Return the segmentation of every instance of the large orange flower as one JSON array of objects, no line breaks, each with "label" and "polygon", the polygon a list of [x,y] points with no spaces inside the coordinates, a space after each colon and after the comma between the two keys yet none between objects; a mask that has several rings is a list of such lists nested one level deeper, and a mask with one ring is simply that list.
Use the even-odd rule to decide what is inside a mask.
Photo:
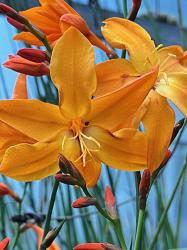
[{"label": "large orange flower", "polygon": [[114,168],[132,171],[145,168],[147,163],[147,142],[144,134],[133,128],[124,128],[121,126],[119,131],[112,133],[116,127],[136,111],[154,84],[157,74],[157,69],[153,69],[150,73],[143,75],[134,81],[130,82],[128,86],[120,89],[113,94],[109,94],[98,98],[93,98],[97,85],[94,61],[94,51],[92,46],[88,40],[75,28],[70,28],[65,33],[63,37],[59,39],[54,48],[51,60],[51,77],[59,92],[59,106],[46,103],[36,100],[6,100],[0,101],[0,119],[38,142],[34,144],[24,143],[13,146],[7,149],[2,161],[0,171],[6,175],[18,180],[29,181],[40,179],[55,173],[59,170],[57,163],[57,157],[58,153],[62,153],[65,157],[73,162],[83,175],[86,181],[88,186],[93,186],[99,178],[101,161]]},{"label": "large orange flower", "polygon": [[[166,98],[170,99],[184,114],[186,117],[187,113],[187,53],[178,45],[166,47],[161,46],[156,47],[150,36],[142,27],[135,23],[125,19],[117,18],[111,18],[104,21],[104,27],[102,27],[102,33],[112,47],[127,50],[130,60],[122,59],[115,62],[111,61],[104,62],[97,66],[96,69],[98,81],[97,96],[101,96],[107,93],[111,93],[122,87],[127,85],[130,80],[135,79],[148,72],[156,65],[160,68],[154,85],[154,90],[148,95],[147,99],[142,105],[141,110],[144,110],[146,114],[143,119],[145,130],[147,131],[149,139],[149,157],[148,166],[152,171],[156,169],[163,160],[168,148],[172,133],[175,119],[174,113],[167,102]],[[143,112],[139,110],[138,117]]]},{"label": "large orange flower", "polygon": [[[74,26],[82,32],[82,34],[86,36],[92,44],[100,48],[106,52],[106,53],[110,53],[110,51],[101,41],[89,28],[87,24],[83,18],[70,6],[63,0],[39,0],[41,6],[32,8],[25,11],[20,12],[20,14],[27,18],[33,24],[40,29],[45,33],[49,42],[53,47],[55,43],[64,33],[70,26]],[[29,32],[22,32],[16,35],[14,39],[23,41],[29,44],[34,45],[44,45],[36,37]]]}]

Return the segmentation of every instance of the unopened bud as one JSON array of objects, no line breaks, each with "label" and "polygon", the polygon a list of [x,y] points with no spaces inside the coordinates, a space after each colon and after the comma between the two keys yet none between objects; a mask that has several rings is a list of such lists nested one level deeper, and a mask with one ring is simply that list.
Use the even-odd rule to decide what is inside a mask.
[{"label": "unopened bud", "polygon": [[80,186],[80,184],[78,180],[71,176],[67,174],[56,174],[55,177],[55,179],[62,183],[69,185],[78,186]]},{"label": "unopened bud", "polygon": [[9,243],[9,238],[7,237],[1,241],[0,244],[0,248],[1,250],[5,250]]},{"label": "unopened bud", "polygon": [[48,65],[44,63],[39,63],[33,62],[21,57],[17,56],[11,56],[13,55],[9,56],[9,60],[8,60],[2,65],[17,72],[28,75],[34,76],[38,76],[49,75],[50,73]]},{"label": "unopened bud", "polygon": [[45,62],[47,59],[46,53],[45,52],[38,49],[28,48],[22,48],[24,49],[20,49],[17,53],[17,55],[18,55],[28,60],[33,62],[40,63]]},{"label": "unopened bud", "polygon": [[138,12],[141,5],[142,0],[133,0],[132,8],[130,12],[129,18],[128,19],[132,21],[134,21],[136,18]]},{"label": "unopened bud", "polygon": [[16,193],[9,188],[6,184],[2,183],[0,183],[0,197],[5,196],[3,195],[8,195],[14,199],[15,201],[20,202],[21,202],[21,200]]},{"label": "unopened bud", "polygon": [[176,137],[183,126],[185,121],[185,118],[184,118],[180,120],[175,124],[173,131],[172,137],[170,141],[170,144],[173,142]]},{"label": "unopened bud", "polygon": [[122,249],[118,247],[108,243],[82,243],[84,244],[80,244],[74,247],[73,250],[120,250]]},{"label": "unopened bud", "polygon": [[105,204],[107,212],[108,212],[113,219],[116,218],[117,218],[116,203],[115,198],[110,187],[108,185],[105,190]]},{"label": "unopened bud", "polygon": [[81,197],[79,198],[75,201],[72,203],[72,207],[75,208],[81,208],[90,206],[95,205],[96,205],[97,201],[96,198],[90,197]]},{"label": "unopened bud", "polygon": [[16,10],[9,6],[5,4],[1,3],[0,4],[0,13],[1,13],[8,16],[9,17],[10,17],[15,20],[23,24],[25,24],[26,19],[17,12]]},{"label": "unopened bud", "polygon": [[41,246],[45,249],[49,248],[52,244],[60,231],[65,221],[62,221],[59,226],[55,228],[48,232],[48,233],[44,239],[41,244]]},{"label": "unopened bud", "polygon": [[64,174],[69,175],[75,179],[76,179],[79,184],[80,187],[81,185],[81,187],[86,185],[86,183],[82,175],[81,174],[71,161],[70,161],[65,157],[63,155],[59,154],[59,159],[58,157],[59,162],[59,166],[61,170]]},{"label": "unopened bud", "polygon": [[151,176],[150,171],[151,170],[148,169],[144,170],[143,175],[142,175],[139,187],[139,205],[140,209],[145,209],[146,203],[147,195],[149,191],[150,185],[150,180]]},{"label": "unopened bud", "polygon": [[28,30],[25,25],[8,16],[7,15],[7,20],[9,24],[10,24],[16,28],[22,31],[28,31]]}]

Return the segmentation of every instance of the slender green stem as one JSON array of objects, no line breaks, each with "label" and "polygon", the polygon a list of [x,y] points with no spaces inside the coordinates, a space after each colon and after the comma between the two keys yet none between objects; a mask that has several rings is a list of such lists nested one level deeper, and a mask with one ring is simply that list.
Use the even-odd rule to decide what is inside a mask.
[{"label": "slender green stem", "polygon": [[[18,211],[18,215],[19,215],[21,214],[23,201],[25,196],[28,184],[29,183],[25,183],[23,192],[20,203],[19,202]],[[12,250],[15,249],[16,246],[20,235],[20,229],[18,224],[16,231],[15,236],[13,240],[12,247],[10,247]]]},{"label": "slender green stem", "polygon": [[145,210],[146,209],[139,209],[138,221],[137,230],[135,241],[135,245],[134,250],[138,250],[140,249],[141,241],[142,234],[144,222]]},{"label": "slender green stem", "polygon": [[158,237],[161,230],[166,217],[169,209],[173,200],[180,183],[181,179],[182,179],[184,174],[186,170],[187,164],[187,157],[184,165],[179,176],[176,184],[174,188],[171,196],[168,202],[162,215],[157,228],[156,232],[150,245],[149,250],[153,250],[156,242],[157,242]]},{"label": "slender green stem", "polygon": [[127,4],[127,0],[123,0],[122,2],[123,6],[123,14],[124,18],[127,18],[128,14]]},{"label": "slender green stem", "polygon": [[[57,192],[59,185],[59,181],[55,180],[53,187],[53,188],[51,196],[49,205],[46,219],[45,224],[43,236],[43,241],[49,231],[50,229],[50,225],[52,213],[56,197]],[[41,250],[45,250],[45,249],[41,244],[40,249]]]},{"label": "slender green stem", "polygon": [[139,207],[139,186],[141,178],[141,176],[140,171],[138,171],[134,173],[135,182],[136,194],[136,205],[135,203],[136,207],[136,225],[138,225],[138,221]]},{"label": "slender green stem", "polygon": [[114,226],[116,234],[117,234],[120,244],[122,248],[122,250],[127,250],[126,242],[125,242],[122,231],[121,224],[119,219],[115,219],[117,220],[113,220],[113,222],[112,222]]},{"label": "slender green stem", "polygon": [[[122,250],[127,250],[127,248],[123,235],[121,225],[119,218],[115,219],[110,216],[105,210],[105,209],[102,208],[98,202],[95,205],[96,208],[100,213],[102,215],[107,219],[114,225],[115,231],[117,235],[122,248]],[[89,193],[89,192],[86,187],[82,187],[82,189],[86,196],[91,197],[93,196]]]}]

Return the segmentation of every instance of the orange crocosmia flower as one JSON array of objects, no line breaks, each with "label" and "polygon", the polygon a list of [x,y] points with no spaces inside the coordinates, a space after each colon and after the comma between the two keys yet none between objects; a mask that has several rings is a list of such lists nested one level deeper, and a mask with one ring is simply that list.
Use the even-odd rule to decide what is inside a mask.
[{"label": "orange crocosmia flower", "polygon": [[7,237],[3,239],[0,243],[0,248],[1,250],[5,250],[9,243],[9,238]]},{"label": "orange crocosmia flower", "polygon": [[57,156],[60,152],[68,159],[72,161],[84,177],[88,186],[93,186],[98,180],[100,173],[101,161],[114,168],[131,171],[144,169],[146,165],[147,151],[147,143],[146,136],[141,132],[133,128],[126,128],[120,127],[120,131],[118,134],[112,133],[113,129],[136,111],[152,87],[156,79],[157,73],[157,68],[129,83],[129,85],[117,91],[113,94],[109,94],[99,98],[93,98],[97,85],[94,60],[94,51],[93,47],[87,39],[76,29],[72,27],[65,32],[56,44],[53,50],[50,70],[52,79],[59,92],[59,106],[35,100],[4,100],[0,101],[0,119],[38,142],[34,144],[24,143],[16,145],[7,149],[2,160],[0,169],[1,173],[17,180],[28,181],[36,180],[46,177],[59,171]]},{"label": "orange crocosmia flower", "polygon": [[[33,229],[36,233],[37,234],[38,250],[40,249],[40,246],[42,241],[43,233],[43,229],[36,225],[32,224],[27,224],[26,223],[25,228],[29,229]],[[61,250],[60,246],[59,248],[58,246],[54,241],[49,248],[46,249],[49,250]]]},{"label": "orange crocosmia flower", "polygon": [[21,201],[17,194],[9,188],[6,184],[2,183],[0,183],[0,197],[5,196],[3,195],[8,195],[14,199],[15,201],[19,202]]},{"label": "orange crocosmia flower", "polygon": [[154,84],[154,90],[148,96],[145,102],[142,104],[141,111],[145,110],[145,106],[147,106],[147,110],[143,122],[145,129],[149,136],[149,142],[148,167],[152,171],[159,167],[167,152],[170,141],[172,135],[174,122],[175,118],[174,114],[166,100],[168,98],[183,112],[186,117],[187,113],[187,54],[181,47],[176,45],[162,48],[160,46],[156,47],[150,36],[142,27],[135,23],[125,19],[117,18],[110,18],[104,21],[105,25],[102,28],[102,32],[105,38],[109,43],[113,47],[127,50],[130,58],[129,60],[123,59],[113,62],[113,60],[102,63],[96,66],[97,77],[98,81],[98,87],[96,92],[96,96],[106,95],[106,93],[111,93],[127,85],[131,79],[135,79],[148,72],[156,65],[159,68],[157,77]]},{"label": "orange crocosmia flower", "polygon": [[[41,6],[32,8],[25,11],[20,12],[20,14],[29,20],[33,24],[44,32],[50,44],[53,46],[55,43],[64,33],[69,27],[73,26],[79,30],[82,34],[86,36],[92,44],[100,48],[107,53],[111,52],[101,41],[89,28],[87,24],[83,18],[70,6],[63,0],[39,0]],[[29,44],[36,45],[44,45],[36,37],[29,32],[22,32],[14,37],[15,40],[21,40]]]},{"label": "orange crocosmia flower", "polygon": [[10,55],[9,58],[3,65],[4,66],[15,71],[20,73],[29,75],[34,76],[38,76],[49,75],[49,67],[47,64],[43,63],[39,63],[31,61],[28,60],[22,57],[18,56]]}]

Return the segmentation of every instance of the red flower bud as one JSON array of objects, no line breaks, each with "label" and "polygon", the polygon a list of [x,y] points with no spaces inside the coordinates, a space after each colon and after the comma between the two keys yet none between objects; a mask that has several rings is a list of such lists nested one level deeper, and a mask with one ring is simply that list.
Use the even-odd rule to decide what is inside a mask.
[{"label": "red flower bud", "polygon": [[38,49],[28,48],[22,48],[24,49],[20,49],[17,53],[17,55],[18,55],[28,60],[33,62],[37,62],[39,63],[43,62],[47,60],[46,54],[45,52]]},{"label": "red flower bud", "polygon": [[141,5],[142,0],[133,0],[133,2],[129,17],[128,19],[132,21],[134,21],[136,18],[138,12]]},{"label": "red flower bud", "polygon": [[107,243],[82,243],[84,244],[80,244],[74,247],[73,250],[90,250],[88,249],[93,250],[121,250],[121,249],[111,244]]},{"label": "red flower bud", "polygon": [[29,75],[33,76],[37,76],[48,75],[50,74],[49,68],[46,64],[42,63],[40,63],[32,62],[24,58],[17,56],[9,56],[9,60],[4,63],[3,65],[8,68],[20,73]]},{"label": "red flower bud", "polygon": [[147,194],[149,190],[150,184],[150,180],[151,174],[150,176],[150,171],[149,169],[145,169],[141,178],[140,184],[139,187],[139,191],[140,195],[145,197]]},{"label": "red flower bud", "polygon": [[28,30],[25,25],[8,16],[7,15],[7,20],[9,24],[10,24],[16,28],[22,31],[28,31]]},{"label": "red flower bud", "polygon": [[117,218],[116,205],[115,197],[114,196],[110,187],[108,185],[105,190],[105,204],[107,212],[109,213],[111,217],[116,218]]},{"label": "red flower bud", "polygon": [[1,241],[0,244],[0,250],[5,250],[9,243],[9,238],[7,237]]},{"label": "red flower bud", "polygon": [[55,177],[56,181],[57,179],[58,181],[68,185],[79,186],[80,184],[77,179],[76,179],[73,177],[69,175],[63,174],[59,173],[61,174],[56,174]]},{"label": "red flower bud", "polygon": [[75,208],[80,208],[87,207],[92,205],[96,205],[97,202],[95,198],[91,197],[81,197],[79,198],[75,201],[72,203],[72,207]]},{"label": "red flower bud", "polygon": [[5,196],[3,195],[8,195],[12,197],[15,201],[20,202],[21,201],[17,194],[10,189],[6,184],[2,183],[0,183],[0,197]]},{"label": "red flower bud", "polygon": [[11,7],[7,5],[6,4],[0,3],[0,13],[1,13],[10,17],[19,22],[23,24],[25,24],[26,19],[22,16],[15,10]]}]

